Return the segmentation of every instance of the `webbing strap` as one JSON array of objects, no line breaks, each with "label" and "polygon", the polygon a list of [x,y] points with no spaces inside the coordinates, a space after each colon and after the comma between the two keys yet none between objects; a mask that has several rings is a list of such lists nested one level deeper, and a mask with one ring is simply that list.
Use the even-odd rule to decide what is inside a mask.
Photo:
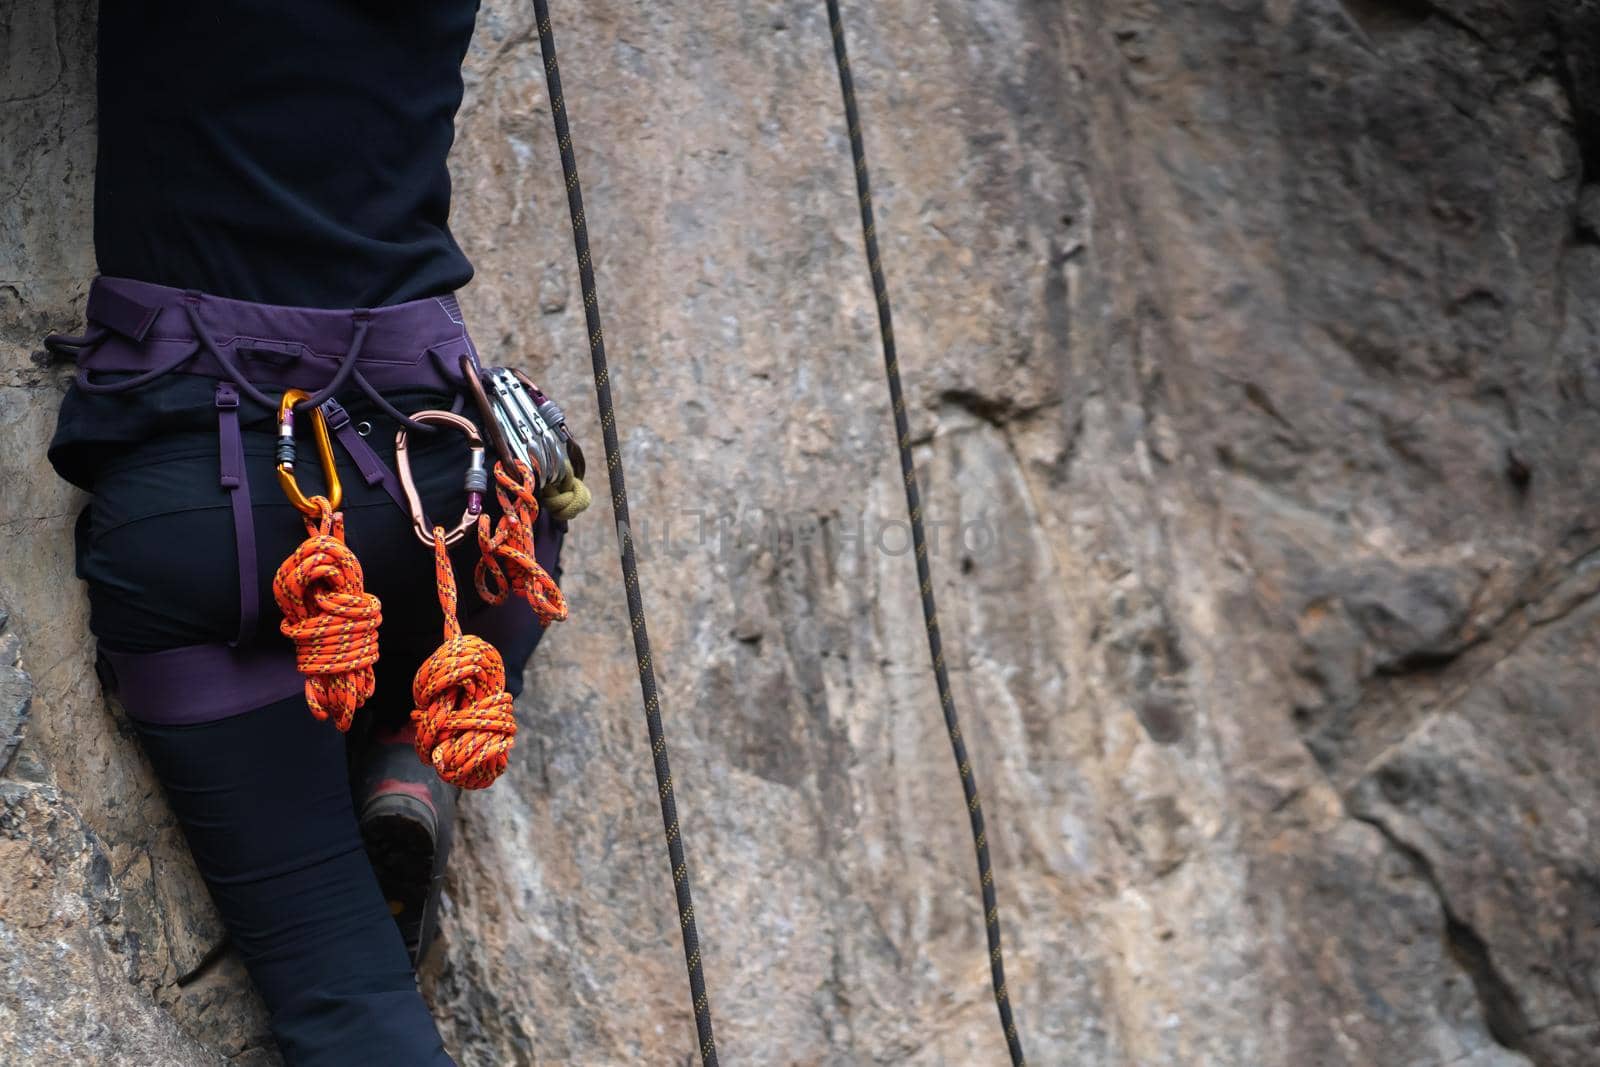
[{"label": "webbing strap", "polygon": [[682,831],[676,808],[661,709],[651,655],[634,546],[632,541],[622,460],[582,195],[556,56],[556,50],[547,0],[533,0],[554,124],[564,176],[581,285],[595,386],[604,442],[627,603],[669,857],[678,907],[678,916],[703,1067],[716,1067],[718,1062],[709,996],[706,989]]},{"label": "webbing strap", "polygon": [[304,694],[305,679],[296,668],[294,651],[287,643],[275,641],[236,647],[222,643],[189,646],[152,653],[123,653],[100,646],[99,653],[102,680],[108,690],[116,694],[130,717],[142,722],[168,726],[191,726],[215,721]]},{"label": "webbing strap", "polygon": [[338,400],[328,399],[321,406],[329,429],[353,461],[368,486],[381,485],[404,515],[410,516],[410,507],[397,476],[368,443]]},{"label": "webbing strap", "polygon": [[254,635],[260,616],[256,544],[244,450],[239,418],[240,393],[231,382],[218,382],[214,402],[218,412],[220,486],[229,494],[237,551],[240,606],[240,623],[238,635],[232,645],[246,645]]},{"label": "webbing strap", "polygon": [[927,540],[911,442],[911,434],[895,348],[889,295],[878,244],[861,121],[847,54],[846,41],[838,0],[826,0],[854,165],[864,245],[877,308],[886,377],[890,395],[906,501],[911,522],[916,566],[928,643],[945,724],[965,796],[976,856],[985,918],[993,993],[1011,1060],[1016,1067],[1024,1065],[1024,1055],[1006,984],[995,881],[975,773],[964,743],[943,652],[933,586]]}]

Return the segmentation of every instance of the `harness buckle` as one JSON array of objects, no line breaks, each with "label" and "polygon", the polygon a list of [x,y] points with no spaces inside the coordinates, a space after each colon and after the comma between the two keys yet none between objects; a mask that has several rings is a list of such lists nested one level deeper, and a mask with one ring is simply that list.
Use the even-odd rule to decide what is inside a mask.
[{"label": "harness buckle", "polygon": [[[286,390],[280,402],[278,415],[277,472],[279,484],[292,504],[303,513],[313,518],[320,516],[319,508],[299,489],[295,476],[296,444],[294,433],[295,404],[310,399],[310,393],[297,389]],[[309,413],[316,447],[325,478],[330,509],[336,511],[342,500],[342,487],[338,474],[331,440],[326,419],[320,409],[313,409]]]},{"label": "harness buckle", "polygon": [[[463,416],[445,410],[423,410],[409,416],[414,422],[431,423],[454,427],[467,437],[470,451],[469,464],[463,484],[469,498],[459,523],[445,534],[445,544],[452,544],[461,539],[476,522],[483,509],[483,496],[489,487],[483,440],[474,424]],[[403,425],[396,433],[395,465],[412,518],[414,532],[422,543],[430,548],[434,547],[433,528],[428,519],[411,472],[407,429]]]}]

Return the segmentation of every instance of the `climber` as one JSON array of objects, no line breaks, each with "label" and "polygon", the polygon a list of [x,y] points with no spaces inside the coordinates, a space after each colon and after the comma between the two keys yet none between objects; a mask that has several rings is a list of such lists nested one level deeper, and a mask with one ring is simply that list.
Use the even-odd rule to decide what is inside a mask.
[{"label": "climber", "polygon": [[[217,3],[104,1],[99,11],[99,116],[94,231],[99,273],[89,289],[84,335],[47,342],[79,360],[79,376],[64,398],[49,457],[60,475],[93,494],[77,523],[77,573],[86,582],[103,683],[122,703],[175,812],[229,934],[271,1014],[271,1030],[289,1064],[449,1064],[412,972],[434,929],[458,791],[439,778],[449,760],[416,732],[444,730],[413,701],[413,675],[441,643],[483,637],[473,653],[500,661],[513,696],[543,629],[527,594],[531,574],[555,573],[568,510],[546,504],[531,528],[505,530],[539,505],[514,479],[475,488],[487,513],[480,536],[420,545],[411,511],[444,518],[461,513],[467,449],[460,434],[408,419],[423,408],[459,412],[488,432],[463,380],[480,366],[455,295],[473,271],[449,230],[449,151],[477,3],[253,0]],[[341,552],[348,546],[350,648],[344,707],[332,714],[316,699],[302,634],[317,626],[282,614],[310,573],[302,549]],[[483,552],[513,557],[521,544],[524,573],[498,576],[501,604],[484,595]],[[279,490],[279,407],[301,460],[288,466],[301,507]],[[397,432],[410,430],[405,487],[394,476]],[[547,473],[545,489],[575,490],[569,469]],[[485,772],[455,768],[467,786],[484,784],[503,763]],[[319,459],[310,429],[329,430],[333,450]],[[494,705],[511,730],[509,699]]]}]

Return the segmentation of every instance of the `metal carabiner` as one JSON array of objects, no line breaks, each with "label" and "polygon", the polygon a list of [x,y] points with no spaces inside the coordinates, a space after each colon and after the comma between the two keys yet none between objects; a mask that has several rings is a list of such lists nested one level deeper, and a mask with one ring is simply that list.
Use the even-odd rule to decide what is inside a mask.
[{"label": "metal carabiner", "polygon": [[[483,508],[483,497],[488,488],[488,478],[483,441],[475,425],[463,416],[445,410],[423,410],[409,416],[414,422],[443,424],[458,429],[468,438],[470,451],[469,464],[464,481],[468,502],[460,521],[444,538],[447,545],[460,540],[475,523]],[[421,542],[431,548],[434,543],[432,526],[427,517],[411,473],[408,451],[408,433],[403,425],[396,434],[396,468],[411,514],[414,531]]]},{"label": "metal carabiner", "polygon": [[539,487],[560,478],[565,459],[561,441],[539,412],[530,391],[513,372],[504,368],[490,368],[486,373],[485,386],[489,391],[492,404],[515,449],[521,452],[523,460],[533,469]]},{"label": "metal carabiner", "polygon": [[527,375],[517,370],[496,367],[480,371],[470,355],[462,355],[460,363],[464,383],[480,411],[488,438],[500,459],[509,470],[519,462],[526,462],[533,470],[537,486],[560,479],[563,467],[569,463],[580,479],[586,471],[583,453],[567,426],[564,413]]},{"label": "metal carabiner", "polygon": [[[294,427],[294,405],[310,398],[310,393],[297,389],[286,390],[280,402],[278,415],[277,472],[279,483],[291,503],[306,515],[315,518],[320,515],[319,509],[299,488],[295,476],[296,446]],[[327,497],[331,510],[337,511],[342,501],[342,487],[337,471],[331,438],[321,409],[313,409],[311,413],[312,430],[327,486]]]},{"label": "metal carabiner", "polygon": [[[570,464],[576,477],[582,478],[586,472],[586,462],[581,448],[568,427],[565,415],[561,408],[524,373],[513,368],[511,373],[521,382],[530,395],[536,410],[546,426],[553,432],[558,454],[563,461]],[[559,469],[552,475],[552,479],[561,477]]]}]

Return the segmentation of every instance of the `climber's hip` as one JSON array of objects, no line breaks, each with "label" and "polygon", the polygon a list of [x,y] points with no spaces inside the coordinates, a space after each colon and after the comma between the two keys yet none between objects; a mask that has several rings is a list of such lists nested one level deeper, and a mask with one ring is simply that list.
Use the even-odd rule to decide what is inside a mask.
[{"label": "climber's hip", "polygon": [[[100,644],[104,672],[131,715],[149,722],[206,722],[294,695],[304,686],[288,642],[277,632],[281,618],[270,592],[277,566],[305,536],[304,522],[274,482],[273,435],[247,432],[243,436],[256,549],[251,581],[262,610],[256,635],[248,642],[230,644],[238,629],[241,584],[233,514],[216,484],[216,436],[201,432],[168,436],[148,443],[103,470],[77,527],[77,565],[89,593],[92,631]],[[379,701],[390,695],[402,703],[409,700],[409,675],[439,641],[441,613],[434,589],[432,556],[417,541],[408,518],[380,487],[353,476],[345,479],[346,538],[360,559],[368,587],[383,603]],[[523,664],[543,632],[529,607],[516,597],[499,606],[484,604],[473,586],[477,547],[469,537],[452,547],[463,625],[500,647],[509,669],[508,689],[518,692]],[[461,507],[461,459],[458,441],[419,441],[413,446],[412,470],[418,493],[431,513],[446,514]],[[536,558],[556,577],[565,525],[543,513],[535,526]],[[392,427],[382,427],[390,445],[380,455],[392,461]]]}]

